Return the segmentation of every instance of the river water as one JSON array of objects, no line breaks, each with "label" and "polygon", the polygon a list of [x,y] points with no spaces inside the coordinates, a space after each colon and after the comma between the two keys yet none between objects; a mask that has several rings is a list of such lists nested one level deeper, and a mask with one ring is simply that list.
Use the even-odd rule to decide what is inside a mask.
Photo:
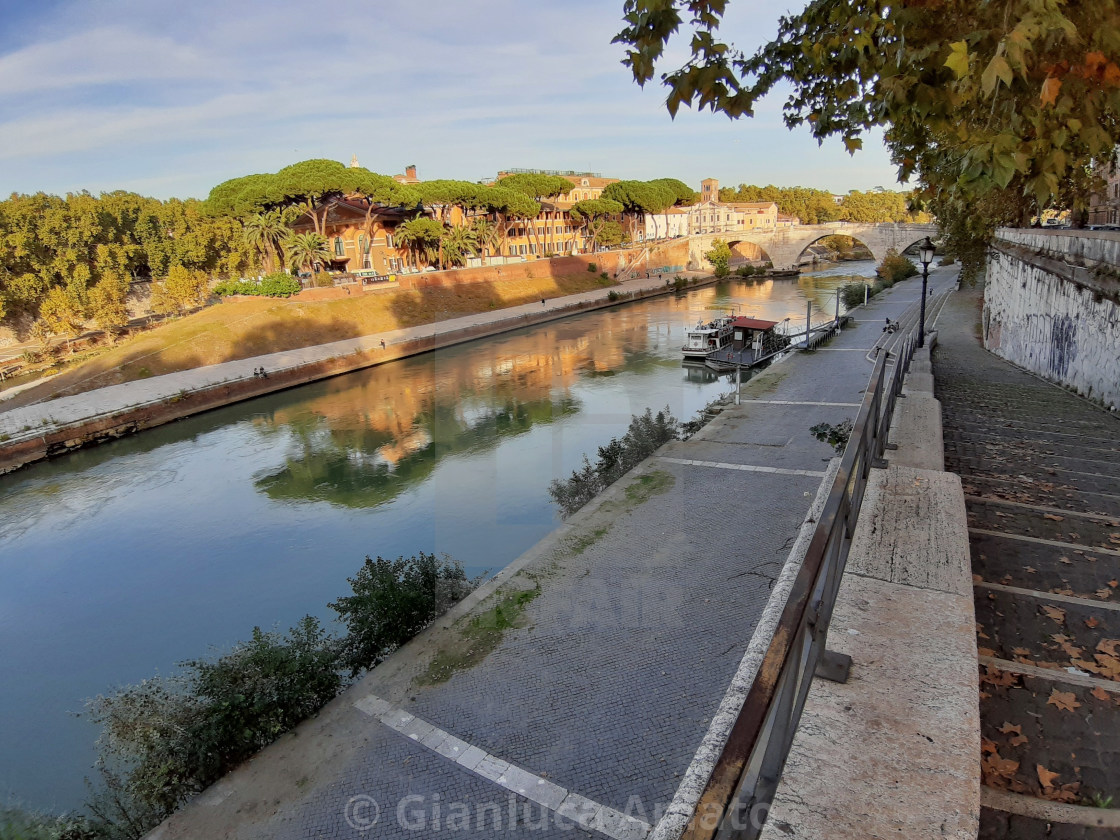
[{"label": "river water", "polygon": [[472,575],[499,570],[551,531],[559,521],[546,491],[550,481],[576,469],[583,456],[624,431],[632,414],[667,406],[682,420],[731,387],[726,377],[682,364],[680,350],[688,326],[723,305],[740,304],[740,313],[777,321],[804,319],[807,298],[820,316],[833,313],[838,274],[872,274],[874,264],[861,262],[752,285],[735,282],[574,317],[392,363],[238,404],[0,477],[0,803],[54,810],[80,807],[95,756],[96,729],[79,715],[87,698],[159,673],[173,673],[178,662],[221,652],[259,627],[284,630],[307,612],[330,621],[327,603],[343,594],[365,555],[450,554]]}]

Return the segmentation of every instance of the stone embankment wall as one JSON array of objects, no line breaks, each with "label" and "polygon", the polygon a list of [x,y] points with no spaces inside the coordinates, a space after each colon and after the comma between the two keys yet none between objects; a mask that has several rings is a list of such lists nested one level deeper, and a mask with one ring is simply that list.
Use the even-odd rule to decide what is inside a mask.
[{"label": "stone embankment wall", "polygon": [[1000,229],[989,255],[983,316],[983,346],[1004,358],[1103,405],[1120,407],[1120,233]]}]

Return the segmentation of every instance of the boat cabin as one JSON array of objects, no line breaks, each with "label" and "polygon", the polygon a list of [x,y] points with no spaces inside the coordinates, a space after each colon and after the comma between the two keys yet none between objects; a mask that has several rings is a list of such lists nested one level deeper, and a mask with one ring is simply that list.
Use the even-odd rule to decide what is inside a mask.
[{"label": "boat cabin", "polygon": [[737,317],[732,322],[732,349],[736,351],[755,350],[757,355],[763,348],[764,336],[773,330],[778,322],[774,322],[746,317]]}]

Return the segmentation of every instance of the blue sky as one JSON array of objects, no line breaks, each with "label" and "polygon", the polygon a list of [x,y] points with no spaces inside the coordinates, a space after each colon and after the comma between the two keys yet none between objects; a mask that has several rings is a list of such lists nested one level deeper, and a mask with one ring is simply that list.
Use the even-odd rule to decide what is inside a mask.
[{"label": "blue sky", "polygon": [[[512,167],[589,170],[620,178],[678,177],[696,188],[705,176],[729,185],[744,183],[815,186],[837,192],[881,186],[897,189],[895,174],[878,136],[865,139],[865,150],[850,158],[836,139],[819,146],[804,128],[789,132],[780,119],[781,98],[766,100],[753,119],[732,122],[718,115],[682,111],[674,122],[663,108],[664,92],[656,83],[640,90],[620,63],[622,48],[609,42],[621,27],[621,0],[336,0],[331,3],[241,0],[0,0],[0,193],[127,189],[155,196],[205,197],[212,186],[230,177],[273,170],[305,158],[357,159],[370,170],[392,175],[414,162],[421,178],[480,179]],[[732,0],[723,33],[745,48],[773,34],[784,5],[760,0]]]}]

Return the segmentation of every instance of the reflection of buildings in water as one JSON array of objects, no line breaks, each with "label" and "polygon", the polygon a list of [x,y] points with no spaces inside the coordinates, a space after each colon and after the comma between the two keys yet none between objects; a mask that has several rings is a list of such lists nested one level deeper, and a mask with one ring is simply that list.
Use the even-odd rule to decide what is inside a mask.
[{"label": "reflection of buildings in water", "polygon": [[646,349],[648,316],[644,313],[628,313],[590,332],[561,324],[520,335],[496,339],[468,350],[453,348],[376,367],[326,381],[327,394],[288,409],[278,410],[269,421],[276,426],[289,425],[309,413],[323,419],[337,446],[365,448],[376,441],[377,455],[390,465],[442,438],[433,418],[455,418],[449,431],[454,436],[457,428],[470,427],[477,418],[490,416],[508,406],[552,401],[554,392],[567,392],[586,371],[621,370],[633,354]]},{"label": "reflection of buildings in water", "polygon": [[578,411],[580,403],[567,392],[588,369],[625,366],[630,343],[644,347],[647,317],[621,319],[590,333],[569,328],[537,330],[466,350],[456,348],[396,362],[326,381],[319,386],[327,392],[256,421],[290,431],[292,447],[282,467],[258,478],[257,488],[273,498],[303,501],[326,501],[352,507],[370,507],[393,499],[407,487],[426,478],[443,456],[492,447],[502,437],[522,433],[535,426]]}]

